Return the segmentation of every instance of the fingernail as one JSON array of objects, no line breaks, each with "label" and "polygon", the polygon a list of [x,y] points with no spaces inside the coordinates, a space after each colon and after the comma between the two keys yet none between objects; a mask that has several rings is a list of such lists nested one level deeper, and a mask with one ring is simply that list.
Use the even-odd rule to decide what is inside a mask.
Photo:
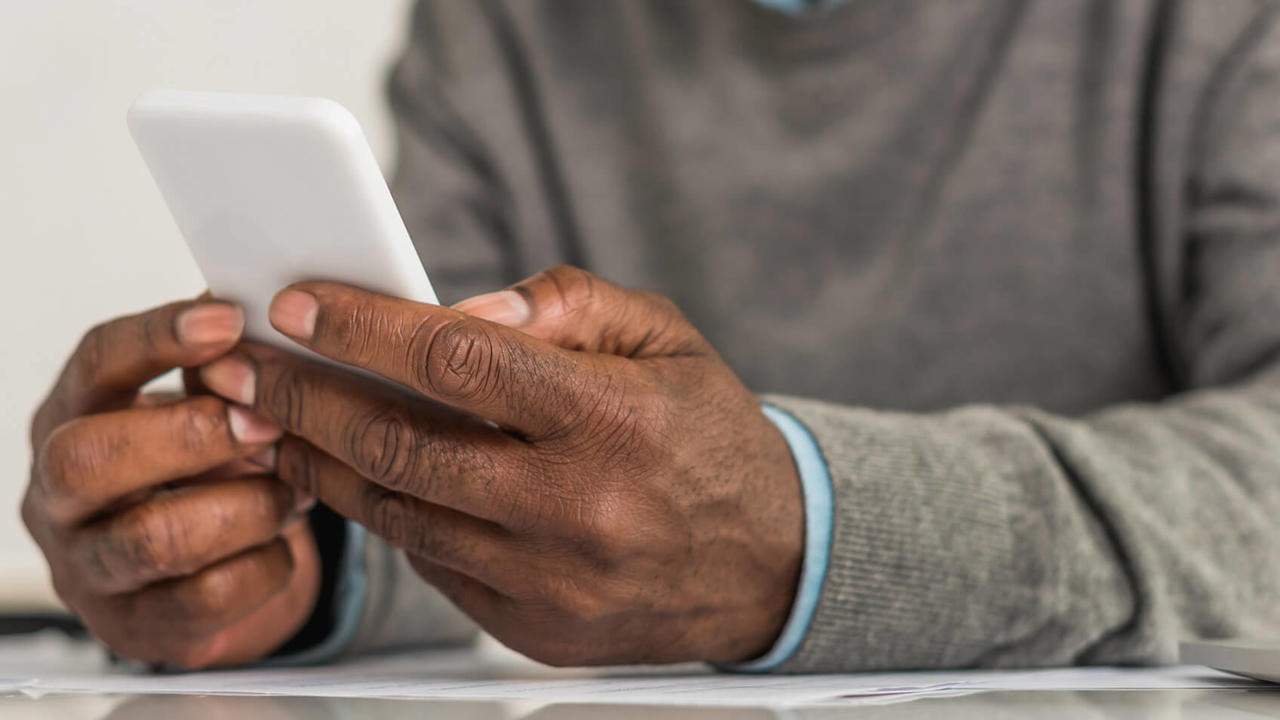
[{"label": "fingernail", "polygon": [[246,409],[238,406],[229,406],[228,411],[229,421],[232,434],[241,444],[249,445],[273,441],[279,438],[281,429],[269,420]]},{"label": "fingernail", "polygon": [[454,309],[467,314],[511,327],[520,327],[528,322],[530,315],[529,304],[519,292],[504,290],[472,297],[455,305]]},{"label": "fingernail", "polygon": [[244,323],[243,311],[238,307],[224,303],[205,303],[193,307],[180,314],[176,321],[176,330],[180,343],[190,347],[195,347],[229,343],[238,338],[243,329]]},{"label": "fingernail", "polygon": [[276,463],[277,453],[275,445],[270,445],[246,457],[247,461],[266,471],[274,471],[276,467]]},{"label": "fingernail", "polygon": [[317,498],[312,494],[302,490],[295,488],[295,504],[294,511],[298,514],[304,514],[310,511],[317,503]]},{"label": "fingernail", "polygon": [[247,405],[253,405],[256,383],[253,369],[247,360],[233,353],[200,368],[200,375],[206,386],[215,393],[235,402]]},{"label": "fingernail", "polygon": [[276,329],[289,336],[301,339],[308,339],[313,335],[318,311],[318,302],[314,295],[298,290],[286,289],[276,295],[269,308],[269,320]]}]

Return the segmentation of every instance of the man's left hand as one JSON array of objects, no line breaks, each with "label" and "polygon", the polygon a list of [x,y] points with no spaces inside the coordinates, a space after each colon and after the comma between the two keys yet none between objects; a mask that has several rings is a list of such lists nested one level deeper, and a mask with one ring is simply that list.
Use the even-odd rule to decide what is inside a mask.
[{"label": "man's left hand", "polygon": [[389,379],[413,392],[255,344],[204,368],[208,388],[275,420],[287,432],[278,455],[278,475],[407,553],[417,571],[502,642],[536,660],[562,665],[748,660],[765,652],[779,635],[794,597],[803,551],[803,505],[799,481],[787,444],[752,395],[671,302],[656,295],[623,289],[579,270],[562,267],[452,309],[399,300],[331,283],[301,283],[281,291],[270,308],[274,327],[321,355]]}]

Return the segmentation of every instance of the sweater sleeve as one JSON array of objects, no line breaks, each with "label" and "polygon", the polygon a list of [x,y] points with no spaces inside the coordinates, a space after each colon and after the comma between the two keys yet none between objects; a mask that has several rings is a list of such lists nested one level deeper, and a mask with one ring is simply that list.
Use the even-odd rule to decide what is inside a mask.
[{"label": "sweater sleeve", "polygon": [[557,253],[554,224],[543,200],[541,178],[523,121],[522,105],[517,101],[517,82],[509,73],[501,34],[484,15],[486,3],[425,1],[415,3],[407,47],[388,77],[388,98],[396,120],[399,161],[390,187],[437,294],[446,305],[512,284],[536,270],[562,260]]},{"label": "sweater sleeve", "polygon": [[1274,635],[1280,617],[1280,360],[1280,49],[1272,12],[1252,28],[1224,67],[1204,109],[1179,211],[1180,288],[1169,313],[1186,389],[1156,404],[1117,404],[1080,417],[1061,417],[1030,407],[967,406],[930,414],[884,412],[787,397],[766,398],[799,419],[816,439],[828,466],[834,493],[833,533],[828,573],[806,638],[780,670],[798,672],[938,667],[1173,662],[1180,638]]}]

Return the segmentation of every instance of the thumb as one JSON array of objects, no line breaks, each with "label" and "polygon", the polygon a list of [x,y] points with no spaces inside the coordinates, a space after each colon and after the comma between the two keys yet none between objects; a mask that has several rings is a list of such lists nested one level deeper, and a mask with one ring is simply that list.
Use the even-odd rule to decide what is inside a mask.
[{"label": "thumb", "polygon": [[529,335],[567,349],[639,358],[660,356],[703,354],[709,346],[671,301],[657,294],[627,289],[572,266],[558,266],[542,272],[504,290],[467,299],[453,306],[458,311],[517,329]]}]

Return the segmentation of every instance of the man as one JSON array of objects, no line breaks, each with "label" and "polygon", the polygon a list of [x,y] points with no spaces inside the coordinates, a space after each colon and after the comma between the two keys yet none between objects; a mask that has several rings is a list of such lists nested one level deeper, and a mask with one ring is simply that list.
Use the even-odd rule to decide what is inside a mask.
[{"label": "man", "polygon": [[[503,642],[537,659],[560,664],[703,660],[750,670],[814,671],[1172,661],[1179,637],[1267,634],[1279,620],[1280,378],[1276,372],[1280,278],[1280,41],[1275,2],[985,0],[832,2],[500,0],[422,3],[389,90],[402,128],[397,197],[435,283],[454,309],[421,306],[322,282],[284,288],[271,308],[272,323],[302,346],[400,382],[407,394],[239,340],[239,310],[213,300],[188,301],[102,325],[87,336],[32,425],[37,458],[23,512],[63,598],[106,643],[125,656],[202,668],[278,656],[309,661],[369,647],[466,640],[472,631],[431,587]],[[172,366],[188,367],[188,399],[136,397],[140,384]],[[555,263],[579,265],[546,271],[494,295],[488,291]]]}]

